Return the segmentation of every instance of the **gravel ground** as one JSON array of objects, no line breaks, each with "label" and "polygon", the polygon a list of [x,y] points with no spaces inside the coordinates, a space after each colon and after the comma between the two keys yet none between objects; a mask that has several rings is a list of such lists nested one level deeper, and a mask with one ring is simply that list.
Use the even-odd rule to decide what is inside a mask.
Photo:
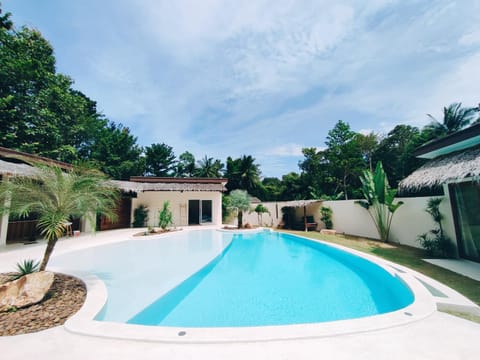
[{"label": "gravel ground", "polygon": [[[14,312],[6,312],[0,313],[0,336],[7,336],[35,332],[64,324],[66,320],[80,309],[84,302],[86,297],[86,288],[84,283],[77,278],[70,276],[56,273],[54,279],[52,286],[42,302],[18,310]],[[0,284],[7,282],[10,278],[10,274],[0,274]]]}]

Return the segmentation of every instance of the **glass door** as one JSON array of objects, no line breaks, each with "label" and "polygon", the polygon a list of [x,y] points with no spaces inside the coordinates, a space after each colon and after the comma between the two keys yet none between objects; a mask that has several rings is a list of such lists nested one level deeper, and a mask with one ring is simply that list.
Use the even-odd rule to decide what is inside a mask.
[{"label": "glass door", "polygon": [[461,257],[480,262],[480,183],[468,182],[450,184],[450,193],[453,204],[453,209],[459,254]]}]

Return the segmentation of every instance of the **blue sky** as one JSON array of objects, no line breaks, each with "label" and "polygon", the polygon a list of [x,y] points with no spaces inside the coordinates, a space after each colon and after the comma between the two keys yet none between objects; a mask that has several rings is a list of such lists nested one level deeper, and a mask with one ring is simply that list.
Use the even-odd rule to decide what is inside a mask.
[{"label": "blue sky", "polygon": [[15,24],[37,28],[53,44],[57,61],[57,70],[75,79],[75,87],[97,102],[99,110],[112,120],[128,126],[143,146],[163,142],[173,147],[176,156],[188,149],[199,159],[206,155],[223,160],[228,156],[253,155],[261,166],[263,176],[278,176],[297,170],[303,147],[323,147],[327,133],[339,119],[348,122],[354,131],[386,133],[399,123],[422,126],[428,122],[427,112],[440,118],[443,106],[460,101],[466,106],[476,106],[480,101],[480,0],[449,1],[369,0],[348,1],[298,0],[247,1],[119,0],[2,0],[4,10],[12,12]]}]

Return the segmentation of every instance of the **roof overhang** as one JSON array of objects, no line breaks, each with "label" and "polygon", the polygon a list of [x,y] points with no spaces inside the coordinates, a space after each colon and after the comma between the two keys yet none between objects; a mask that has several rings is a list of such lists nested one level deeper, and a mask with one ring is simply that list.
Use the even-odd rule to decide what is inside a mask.
[{"label": "roof overhang", "polygon": [[445,137],[428,143],[418,148],[415,152],[415,156],[420,158],[433,159],[440,156],[466,149],[476,146],[480,144],[480,122],[467,128]]}]

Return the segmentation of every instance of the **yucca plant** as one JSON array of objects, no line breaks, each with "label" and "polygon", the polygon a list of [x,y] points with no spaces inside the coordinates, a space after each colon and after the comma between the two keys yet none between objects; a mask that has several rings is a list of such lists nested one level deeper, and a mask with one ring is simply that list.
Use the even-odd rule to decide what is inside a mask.
[{"label": "yucca plant", "polygon": [[361,190],[366,200],[359,200],[354,202],[367,210],[373,221],[379,234],[381,241],[388,242],[391,224],[394,212],[404,203],[401,200],[394,204],[394,200],[396,193],[396,189],[390,189],[387,177],[385,173],[381,162],[378,162],[374,172],[366,170],[360,178],[362,185]]},{"label": "yucca plant", "polygon": [[12,275],[11,280],[15,280],[18,279],[23,276],[29,274],[36,272],[39,270],[40,263],[38,261],[31,259],[26,259],[21,262],[17,263],[16,266],[17,272],[16,272]]},{"label": "yucca plant", "polygon": [[20,218],[25,217],[32,213],[38,216],[38,226],[47,242],[47,246],[39,270],[44,271],[58,239],[65,233],[67,224],[71,218],[85,217],[90,223],[95,224],[96,214],[100,213],[110,220],[115,220],[117,203],[119,193],[118,189],[108,184],[104,175],[98,171],[92,170],[72,170],[64,172],[57,166],[47,167],[36,167],[35,175],[31,177],[14,177],[0,184],[0,214],[7,213]]}]

